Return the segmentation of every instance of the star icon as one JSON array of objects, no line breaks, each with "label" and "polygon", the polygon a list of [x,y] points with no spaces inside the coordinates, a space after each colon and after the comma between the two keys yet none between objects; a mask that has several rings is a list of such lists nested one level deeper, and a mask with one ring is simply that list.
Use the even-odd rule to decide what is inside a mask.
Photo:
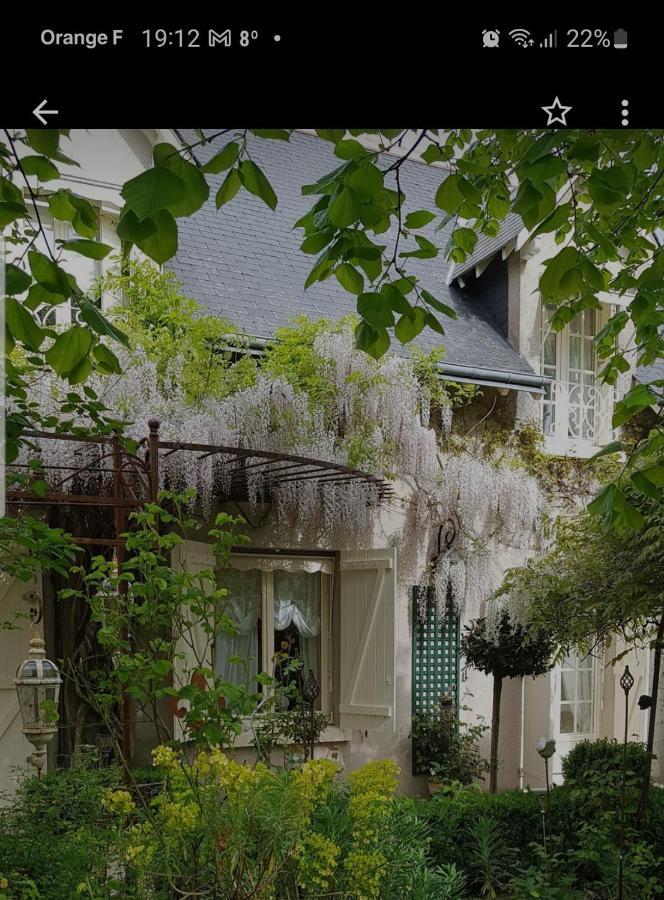
[{"label": "star icon", "polygon": [[567,113],[571,111],[572,107],[562,105],[557,95],[553,103],[548,106],[541,107],[543,111],[547,113],[548,120],[546,125],[549,126],[558,123],[566,127],[567,126],[566,117]]}]

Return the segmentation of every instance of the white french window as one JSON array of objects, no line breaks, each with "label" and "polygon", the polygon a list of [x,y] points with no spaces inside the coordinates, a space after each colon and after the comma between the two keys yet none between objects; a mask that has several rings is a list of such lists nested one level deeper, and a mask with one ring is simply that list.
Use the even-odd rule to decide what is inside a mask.
[{"label": "white french window", "polygon": [[590,308],[582,311],[560,332],[553,331],[550,325],[553,308],[547,306],[542,309],[541,360],[542,374],[553,380],[546,387],[542,402],[542,422],[546,450],[553,454],[589,457],[614,438],[611,423],[614,401],[615,388],[601,383],[598,377],[598,363],[595,352],[594,337],[600,327],[601,312]]}]

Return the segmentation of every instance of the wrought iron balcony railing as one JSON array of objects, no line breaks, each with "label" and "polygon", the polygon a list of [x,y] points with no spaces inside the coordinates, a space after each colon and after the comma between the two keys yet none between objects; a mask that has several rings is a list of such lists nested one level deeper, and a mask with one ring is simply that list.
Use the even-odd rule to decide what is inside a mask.
[{"label": "wrought iron balcony railing", "polygon": [[614,431],[611,424],[615,399],[615,389],[608,385],[553,381],[548,386],[542,400],[542,422],[546,449],[550,452],[564,455],[589,456],[614,439]]}]

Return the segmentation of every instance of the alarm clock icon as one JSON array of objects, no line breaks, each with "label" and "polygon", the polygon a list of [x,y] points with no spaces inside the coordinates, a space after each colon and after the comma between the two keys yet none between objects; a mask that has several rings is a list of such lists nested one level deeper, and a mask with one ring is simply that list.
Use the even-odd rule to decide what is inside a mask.
[{"label": "alarm clock icon", "polygon": [[500,39],[500,32],[497,30],[483,30],[483,47],[498,47]]}]

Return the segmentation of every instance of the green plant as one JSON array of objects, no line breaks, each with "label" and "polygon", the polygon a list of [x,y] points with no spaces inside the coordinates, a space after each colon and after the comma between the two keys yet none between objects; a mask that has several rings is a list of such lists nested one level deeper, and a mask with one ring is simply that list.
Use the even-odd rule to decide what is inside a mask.
[{"label": "green plant", "polygon": [[[613,788],[622,781],[623,755],[623,744],[614,739],[603,738],[595,740],[586,740],[576,743],[562,761],[562,770],[566,785],[586,788],[593,780],[600,782],[606,790],[610,783]],[[643,744],[631,741],[627,745],[627,769],[629,776],[640,781],[643,777],[649,754]]]},{"label": "green plant", "polygon": [[9,805],[0,808],[0,881],[7,880],[6,895],[14,900],[21,899],[59,900],[75,896],[78,885],[89,877],[99,886],[105,883],[110,856],[111,835],[107,827],[101,803],[102,791],[120,783],[120,772],[116,767],[101,769],[94,767],[94,761],[81,759],[73,768],[54,771],[39,779],[30,776],[20,786],[18,792]]},{"label": "green plant", "polygon": [[442,697],[434,708],[414,715],[411,724],[411,735],[413,743],[414,765],[416,773],[426,773],[432,782],[469,784],[476,779],[481,779],[486,771],[487,766],[480,753],[480,741],[487,728],[483,723],[469,724],[457,718],[455,708],[450,698]]},{"label": "green plant", "polygon": [[497,789],[498,755],[502,682],[505,677],[510,678],[541,675],[551,667],[554,645],[547,631],[542,627],[529,629],[511,619],[508,610],[501,610],[494,631],[489,630],[486,618],[478,618],[467,626],[461,639],[461,649],[468,665],[484,673],[493,675],[493,693],[491,735],[490,792],[494,794]]},{"label": "green plant", "polygon": [[507,874],[510,861],[510,855],[506,846],[504,833],[496,821],[481,814],[471,825],[469,829],[469,845],[470,853],[468,861],[469,868],[472,873],[473,881],[478,887],[482,896],[486,896],[493,900],[504,887],[507,881]]},{"label": "green plant", "polygon": [[[168,729],[159,716],[158,700],[171,697],[181,716],[180,720],[188,741],[201,746],[230,746],[243,728],[243,718],[256,709],[256,685],[227,683],[217,676],[210,661],[215,636],[223,631],[232,633],[234,626],[225,611],[227,590],[218,586],[217,573],[211,570],[192,571],[171,564],[171,553],[184,542],[183,536],[195,526],[189,512],[195,493],[178,494],[161,491],[157,503],[148,503],[130,517],[132,530],[125,535],[127,557],[121,567],[101,556],[94,557],[89,568],[75,567],[83,583],[83,590],[69,588],[61,591],[60,598],[82,597],[89,603],[92,619],[98,624],[97,643],[107,652],[106,665],[91,673],[89,680],[81,685],[94,709],[118,738],[115,710],[124,692],[137,702],[152,722],[159,740],[167,737]],[[231,548],[248,540],[240,531],[245,521],[220,512],[209,534],[219,571],[229,565]],[[148,639],[139,642],[134,635],[149,635]]]}]

